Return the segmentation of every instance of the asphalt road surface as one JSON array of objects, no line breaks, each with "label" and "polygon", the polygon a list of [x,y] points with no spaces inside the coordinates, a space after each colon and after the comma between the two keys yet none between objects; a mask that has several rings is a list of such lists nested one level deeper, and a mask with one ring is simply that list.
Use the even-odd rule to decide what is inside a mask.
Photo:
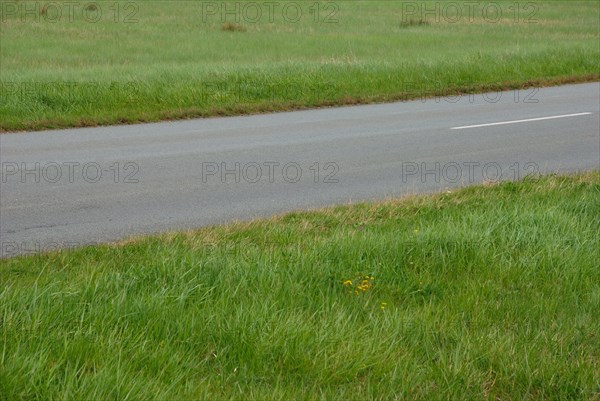
[{"label": "asphalt road surface", "polygon": [[600,168],[600,83],[578,85],[396,103],[324,109],[264,115],[194,120],[149,124],[9,134],[0,135],[0,230],[1,256],[7,256],[123,239],[129,236],[205,226],[302,209],[430,191],[482,182],[519,178],[531,173],[568,172]]}]

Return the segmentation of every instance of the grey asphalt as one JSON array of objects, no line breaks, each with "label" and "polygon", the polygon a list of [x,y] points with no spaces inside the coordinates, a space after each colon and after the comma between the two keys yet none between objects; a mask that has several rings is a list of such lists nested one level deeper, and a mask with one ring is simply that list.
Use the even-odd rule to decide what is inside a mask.
[{"label": "grey asphalt", "polygon": [[[0,135],[0,162],[2,166],[0,185],[0,232],[1,256],[6,256],[95,243],[116,241],[137,235],[205,226],[272,215],[287,211],[441,190],[482,182],[519,178],[531,172],[569,172],[600,168],[600,83],[591,83],[550,88],[374,105],[356,106],[239,117],[191,120],[148,124],[8,134]],[[463,129],[451,129],[457,127],[572,114],[592,113],[569,117]]]}]

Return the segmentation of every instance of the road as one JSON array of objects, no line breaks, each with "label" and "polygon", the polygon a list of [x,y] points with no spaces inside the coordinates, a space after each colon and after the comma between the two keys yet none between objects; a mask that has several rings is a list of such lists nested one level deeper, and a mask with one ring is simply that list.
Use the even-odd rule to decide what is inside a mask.
[{"label": "road", "polygon": [[117,241],[131,236],[245,220],[295,210],[438,190],[481,182],[519,178],[531,172],[568,172],[600,168],[600,83],[593,83],[558,87],[374,105],[357,106],[248,116],[0,135],[0,160],[2,168],[0,187],[0,237],[2,257],[94,243]]}]

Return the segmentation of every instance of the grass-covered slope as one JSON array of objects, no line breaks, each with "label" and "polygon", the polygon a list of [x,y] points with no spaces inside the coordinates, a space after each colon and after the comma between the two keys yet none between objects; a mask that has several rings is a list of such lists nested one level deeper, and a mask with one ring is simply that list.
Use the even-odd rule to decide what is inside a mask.
[{"label": "grass-covered slope", "polygon": [[588,400],[599,398],[600,373],[600,173],[572,176],[557,176],[462,189],[457,192],[289,214],[277,218],[133,240],[127,243],[2,260],[0,270],[0,400],[67,399],[79,400],[304,399],[428,399],[511,399]]}]

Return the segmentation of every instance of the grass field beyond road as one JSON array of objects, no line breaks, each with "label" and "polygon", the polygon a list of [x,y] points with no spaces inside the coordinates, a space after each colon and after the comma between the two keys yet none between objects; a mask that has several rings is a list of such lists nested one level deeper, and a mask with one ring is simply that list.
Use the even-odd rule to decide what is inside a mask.
[{"label": "grass field beyond road", "polygon": [[137,122],[165,119],[238,114],[364,102],[387,101],[427,96],[598,80],[600,2],[594,0],[516,2],[512,0],[472,2],[339,1],[218,2],[212,1],[111,1],[87,2],[0,1],[0,131]]},{"label": "grass field beyond road", "polygon": [[456,192],[288,214],[270,219],[140,239],[121,244],[3,260],[0,269],[0,400],[62,399],[66,400],[317,399],[379,400],[404,399],[493,399],[594,400],[600,396],[600,237],[600,172],[571,176],[557,176],[462,189]]}]

